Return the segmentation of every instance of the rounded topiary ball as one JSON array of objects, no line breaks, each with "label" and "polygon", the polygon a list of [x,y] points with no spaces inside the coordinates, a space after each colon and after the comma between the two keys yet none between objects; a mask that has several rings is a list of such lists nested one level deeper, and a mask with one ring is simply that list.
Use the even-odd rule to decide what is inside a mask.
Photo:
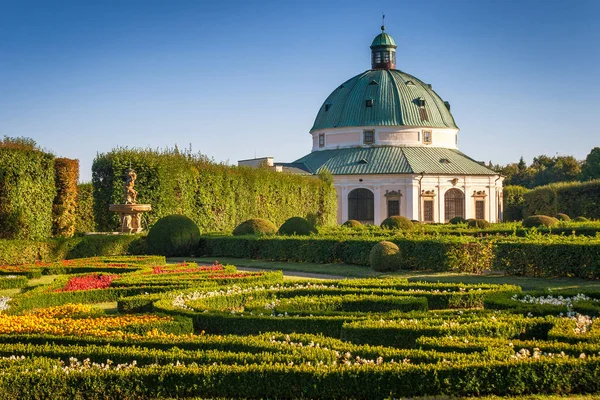
[{"label": "rounded topiary ball", "polygon": [[386,272],[398,270],[400,267],[399,260],[400,262],[400,251],[397,245],[388,241],[383,241],[374,245],[370,253],[370,264],[373,270],[380,272]]},{"label": "rounded topiary ball", "polygon": [[354,228],[362,226],[363,224],[356,220],[347,220],[347,221],[342,224],[342,225],[347,227]]},{"label": "rounded topiary ball", "polygon": [[475,228],[484,229],[490,227],[491,225],[489,222],[483,219],[469,219],[467,222],[469,228]]},{"label": "rounded topiary ball", "polygon": [[275,234],[278,230],[276,225],[275,225],[270,221],[265,219],[259,218],[253,218],[245,221],[238,225],[233,231],[233,235],[237,236],[244,235],[254,235]]},{"label": "rounded topiary ball", "polygon": [[566,214],[562,213],[559,213],[554,217],[560,221],[571,221],[571,218]]},{"label": "rounded topiary ball", "polygon": [[189,217],[182,215],[169,215],[160,219],[151,227],[147,237],[148,248],[152,253],[167,256],[188,256],[193,254],[196,250],[198,246],[200,238],[200,232],[198,226]]},{"label": "rounded topiary ball", "polygon": [[589,220],[589,219],[583,216],[579,216],[575,218],[572,220],[575,222],[588,222]]},{"label": "rounded topiary ball", "polygon": [[456,216],[449,220],[449,223],[452,224],[462,224],[467,223],[467,220],[464,218],[460,216]]},{"label": "rounded topiary ball", "polygon": [[407,230],[413,228],[413,223],[409,219],[401,216],[392,216],[387,218],[381,223],[380,227],[387,229],[403,229]]},{"label": "rounded topiary ball", "polygon": [[523,227],[530,228],[543,226],[550,227],[555,225],[559,222],[556,218],[548,216],[542,215],[534,215],[528,217],[524,219],[522,223]]},{"label": "rounded topiary ball", "polygon": [[292,217],[285,221],[281,226],[278,231],[279,234],[284,235],[309,235],[312,233],[318,233],[317,229],[312,225],[305,219],[300,217]]}]

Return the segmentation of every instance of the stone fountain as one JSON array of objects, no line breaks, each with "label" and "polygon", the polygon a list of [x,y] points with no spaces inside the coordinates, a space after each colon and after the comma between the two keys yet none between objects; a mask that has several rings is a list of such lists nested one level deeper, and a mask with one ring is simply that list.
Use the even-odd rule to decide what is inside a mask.
[{"label": "stone fountain", "polygon": [[151,204],[137,204],[137,191],[133,189],[137,175],[133,169],[128,168],[125,175],[126,180],[124,186],[124,192],[125,204],[111,204],[108,209],[119,214],[121,224],[120,231],[122,233],[140,233],[142,230],[141,217],[143,212],[151,211]]}]

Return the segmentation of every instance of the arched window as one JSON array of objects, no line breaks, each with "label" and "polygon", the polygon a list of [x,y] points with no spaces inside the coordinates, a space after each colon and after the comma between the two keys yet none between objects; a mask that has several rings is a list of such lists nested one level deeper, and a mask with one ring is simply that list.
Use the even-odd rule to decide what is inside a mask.
[{"label": "arched window", "polygon": [[463,192],[458,189],[454,188],[448,190],[445,194],[445,221],[447,222],[451,219],[455,217],[460,217],[465,218],[465,197]]},{"label": "arched window", "polygon": [[374,224],[374,193],[367,189],[361,188],[352,190],[348,195],[348,219],[358,220],[362,223]]}]

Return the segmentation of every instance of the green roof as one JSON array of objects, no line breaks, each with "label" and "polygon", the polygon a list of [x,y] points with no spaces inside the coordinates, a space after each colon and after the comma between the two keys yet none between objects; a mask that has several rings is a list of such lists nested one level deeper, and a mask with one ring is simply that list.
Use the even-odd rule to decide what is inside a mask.
[{"label": "green roof", "polygon": [[310,173],[315,174],[325,168],[335,175],[376,174],[418,174],[423,173],[432,174],[469,175],[497,175],[497,173],[489,169],[457,150],[445,148],[427,147],[417,147],[382,146],[380,147],[361,147],[315,151],[287,165],[291,167],[302,169]]},{"label": "green roof", "polygon": [[[441,128],[458,128],[450,112],[439,95],[433,91],[431,87],[413,76],[398,70],[382,69],[375,69],[359,74],[345,82],[332,92],[323,104],[318,113],[311,131],[322,129],[361,126],[407,126]],[[367,107],[367,100],[372,100],[372,106]]]},{"label": "green roof", "polygon": [[371,48],[381,46],[396,46],[396,44],[393,38],[388,34],[384,32],[382,32],[375,37],[371,45]]}]

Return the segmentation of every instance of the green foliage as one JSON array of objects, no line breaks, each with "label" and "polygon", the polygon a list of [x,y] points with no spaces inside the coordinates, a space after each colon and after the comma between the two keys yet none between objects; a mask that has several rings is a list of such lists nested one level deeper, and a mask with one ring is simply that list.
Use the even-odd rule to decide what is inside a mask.
[{"label": "green foliage", "polygon": [[582,176],[584,180],[589,180],[600,179],[600,147],[594,147],[587,156],[583,164],[582,169]]},{"label": "green foliage", "polygon": [[490,227],[491,225],[489,222],[484,219],[471,219],[466,222],[469,228],[485,229]]},{"label": "green foliage", "polygon": [[543,215],[533,215],[528,217],[523,220],[523,227],[530,228],[543,226],[547,227],[551,227],[558,224],[558,219],[549,216]]},{"label": "green foliage", "polygon": [[530,190],[521,186],[512,186],[504,186],[503,191],[503,221],[521,221],[524,217],[523,210],[525,198],[525,194]]},{"label": "green foliage", "polygon": [[381,224],[382,228],[394,230],[409,230],[413,228],[413,223],[407,218],[400,216],[392,216],[383,220]]},{"label": "green foliage", "polygon": [[94,215],[94,208],[93,187],[91,183],[85,183],[83,184],[79,184],[77,188],[77,198],[76,221],[75,225],[76,227],[76,232],[92,232],[96,231]]},{"label": "green foliage", "polygon": [[567,214],[561,213],[557,213],[559,214],[556,214],[555,218],[560,221],[571,221],[571,219]]},{"label": "green foliage", "polygon": [[5,275],[0,277],[0,289],[23,288],[28,285],[28,277],[24,275]]},{"label": "green foliage", "polygon": [[458,216],[456,216],[449,220],[449,223],[454,225],[458,224],[462,224],[467,223],[467,220],[465,218]]},{"label": "green foliage", "polygon": [[400,249],[396,244],[386,241],[382,241],[373,246],[369,254],[370,264],[371,268],[376,271],[383,272],[394,271],[399,269],[400,264],[399,260],[401,257]]},{"label": "green foliage", "polygon": [[138,192],[138,203],[152,204],[152,211],[145,216],[149,227],[161,217],[172,214],[182,214],[192,218],[202,231],[218,231],[229,232],[242,222],[252,217],[268,219],[278,225],[294,215],[300,215],[319,225],[335,224],[337,201],[335,189],[326,175],[320,177],[308,177],[278,172],[265,168],[232,167],[211,162],[203,156],[180,151],[176,148],[162,151],[120,148],[105,154],[97,155],[92,168],[95,204],[94,208],[98,230],[113,231],[118,224],[117,216],[108,211],[109,204],[123,203],[123,172],[131,166],[137,173],[136,188]]},{"label": "green foliage", "polygon": [[0,238],[42,240],[51,236],[52,228],[52,210],[53,202],[56,192],[54,178],[54,156],[40,151],[32,139],[16,139],[6,138],[0,141]]},{"label": "green foliage", "polygon": [[181,256],[192,255],[197,248],[200,237],[200,233],[198,228],[194,221],[183,215],[169,215],[158,220],[151,228],[147,237],[148,248],[153,253],[168,256]]},{"label": "green foliage", "polygon": [[549,157],[544,154],[534,158],[531,165],[527,166],[522,157],[518,163],[509,164],[503,167],[497,166],[494,168],[505,176],[505,185],[517,185],[531,188],[557,182],[567,182],[579,180],[581,177],[581,163],[572,156],[559,156]]},{"label": "green foliage", "polygon": [[351,228],[356,228],[361,227],[364,225],[359,222],[360,221],[354,220],[348,220],[341,225]]},{"label": "green foliage", "polygon": [[524,209],[524,215],[534,215],[538,214],[551,215],[555,215],[560,212],[570,215],[579,215],[595,219],[600,219],[600,207],[598,207],[600,200],[600,180],[579,183],[557,183],[537,188],[525,194]]},{"label": "green foliage", "polygon": [[318,233],[317,229],[305,219],[301,217],[291,217],[284,222],[279,229],[278,232],[281,235],[292,235],[305,236]]},{"label": "green foliage", "polygon": [[56,195],[54,199],[52,216],[53,224],[53,235],[58,236],[71,237],[75,233],[77,216],[78,181],[79,177],[79,161],[65,158],[56,158],[54,166],[55,177]]},{"label": "green foliage", "polygon": [[276,226],[270,221],[265,219],[259,218],[253,218],[243,222],[234,229],[233,235],[237,236],[244,235],[254,235],[275,234],[278,230]]},{"label": "green foliage", "polygon": [[575,277],[595,279],[600,278],[600,243],[596,239],[581,237],[543,237],[524,240],[520,238],[498,241],[495,245],[494,269],[503,270],[510,275],[560,277]]}]

